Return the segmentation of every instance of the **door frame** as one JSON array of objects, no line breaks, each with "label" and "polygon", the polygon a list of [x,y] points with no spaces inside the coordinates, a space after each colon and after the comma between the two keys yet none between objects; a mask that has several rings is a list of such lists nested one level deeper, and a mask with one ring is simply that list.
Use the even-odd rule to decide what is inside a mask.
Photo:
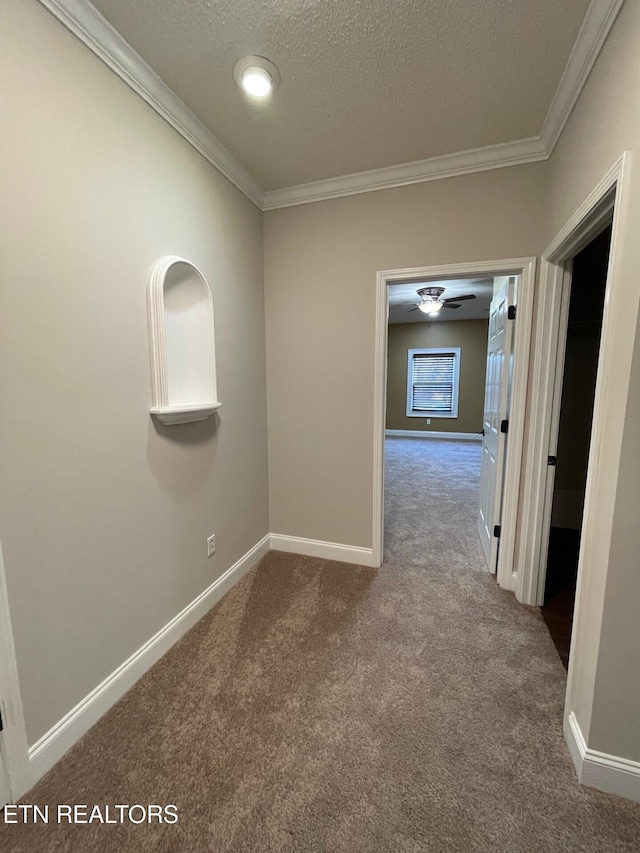
[{"label": "door frame", "polygon": [[[551,508],[550,479],[548,475],[548,455],[554,455],[558,412],[563,375],[567,315],[573,257],[612,221],[612,232],[597,377],[584,509],[582,542],[604,534],[600,523],[611,514],[611,508],[603,505],[599,490],[598,464],[599,450],[605,437],[610,449],[614,443],[621,454],[622,434],[621,423],[614,438],[605,405],[606,389],[603,377],[612,375],[615,370],[607,343],[614,331],[614,314],[624,306],[613,307],[609,298],[611,281],[617,277],[618,253],[616,249],[621,229],[621,202],[629,171],[629,153],[625,151],[542,254],[540,291],[537,306],[532,365],[529,430],[524,469],[527,487],[523,494],[518,561],[519,570],[515,596],[523,603],[539,606],[543,603]],[[581,545],[579,563],[585,562]]]},{"label": "door frame", "polygon": [[14,803],[28,791],[31,786],[31,776],[26,732],[20,691],[8,600],[1,543],[0,544],[0,704],[4,726],[3,730],[0,734],[0,744],[1,758],[4,764],[11,796]]},{"label": "door frame", "polygon": [[514,564],[522,463],[530,348],[533,314],[536,262],[536,257],[441,265],[381,271],[377,273],[376,298],[374,376],[373,513],[373,565],[381,565],[383,557],[384,529],[384,484],[387,357],[388,285],[401,282],[438,280],[503,275],[519,275],[517,295],[517,316],[515,322],[513,348],[513,374],[509,437],[505,467],[503,502],[502,531],[496,578],[499,585],[513,591],[517,584],[518,567]]}]

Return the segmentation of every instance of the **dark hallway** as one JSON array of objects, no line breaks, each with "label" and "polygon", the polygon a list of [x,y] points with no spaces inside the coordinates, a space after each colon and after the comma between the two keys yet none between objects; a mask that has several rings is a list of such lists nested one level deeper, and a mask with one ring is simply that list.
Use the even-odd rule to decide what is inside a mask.
[{"label": "dark hallway", "polygon": [[565,668],[568,664],[575,597],[578,562],[598,361],[611,237],[611,225],[596,237],[574,258],[568,319],[554,486],[544,603],[542,613]]}]

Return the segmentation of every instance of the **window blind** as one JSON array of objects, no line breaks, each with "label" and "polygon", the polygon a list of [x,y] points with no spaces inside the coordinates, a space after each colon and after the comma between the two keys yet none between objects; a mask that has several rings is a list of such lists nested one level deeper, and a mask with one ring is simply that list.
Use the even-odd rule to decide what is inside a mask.
[{"label": "window blind", "polygon": [[455,365],[455,353],[424,354],[414,354],[412,361],[412,410],[445,414],[453,413]]}]

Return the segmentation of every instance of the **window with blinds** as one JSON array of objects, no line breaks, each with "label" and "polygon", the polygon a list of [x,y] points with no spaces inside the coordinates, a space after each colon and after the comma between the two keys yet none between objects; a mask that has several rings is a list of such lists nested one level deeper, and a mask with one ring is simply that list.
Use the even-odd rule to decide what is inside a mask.
[{"label": "window with blinds", "polygon": [[446,418],[457,417],[459,374],[460,348],[432,348],[408,350],[407,415],[415,417],[435,417]]}]

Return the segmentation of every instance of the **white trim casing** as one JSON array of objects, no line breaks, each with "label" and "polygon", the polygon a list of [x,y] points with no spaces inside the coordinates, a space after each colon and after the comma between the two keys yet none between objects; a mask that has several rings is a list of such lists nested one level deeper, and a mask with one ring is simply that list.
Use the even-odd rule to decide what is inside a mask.
[{"label": "white trim casing", "polygon": [[564,734],[575,769],[580,784],[640,803],[640,762],[630,760],[591,749],[587,746],[575,714],[571,711],[564,721]]},{"label": "white trim casing", "polygon": [[509,418],[509,437],[507,442],[504,478],[501,524],[502,530],[496,576],[498,584],[503,588],[514,590],[519,569],[516,552],[516,532],[520,522],[518,510],[523,483],[522,479],[524,434],[526,425],[526,411],[530,352],[534,304],[537,258],[531,258],[524,261],[517,286],[517,312],[512,346],[513,362],[512,385]]},{"label": "white trim casing", "polygon": [[[424,418],[430,417],[437,418],[449,418],[453,419],[458,417],[458,409],[461,351],[461,347],[454,347],[432,348],[416,348],[408,349],[407,356],[407,381],[406,404],[406,416]],[[453,370],[452,407],[451,413],[445,413],[433,411],[424,411],[419,412],[412,409],[413,389],[413,357],[417,354],[433,354],[431,353],[452,354],[454,358]]]},{"label": "white trim casing", "polygon": [[[562,295],[568,273],[565,264],[597,235],[611,216],[616,192],[628,172],[629,155],[626,151],[597,186],[543,253],[540,294],[538,301],[533,352],[528,445],[526,449],[524,475],[528,484],[523,500],[516,595],[520,602],[531,605],[541,605],[543,601],[546,564],[546,549],[544,531],[545,518],[550,517],[547,457],[552,454],[551,439],[554,401],[557,397],[560,341]],[[615,275],[614,249],[619,227],[619,216],[615,216],[608,276]],[[594,426],[591,442],[594,447],[600,432],[595,432],[596,410],[602,390],[594,402]],[[589,501],[587,492],[584,510],[586,520]],[[606,330],[604,321],[601,342],[605,339]],[[610,308],[605,305],[605,320]],[[609,429],[615,428],[610,422]]]},{"label": "white trim casing", "polygon": [[478,172],[548,159],[564,127],[622,5],[625,0],[592,0],[540,132],[538,136],[342,176],[274,190],[266,192],[211,132],[87,0],[38,0],[41,3],[190,144],[255,204],[264,211]]},{"label": "white trim casing", "polygon": [[374,558],[374,549],[353,546],[293,536],[271,533],[270,538],[270,546],[272,550],[296,554],[364,566],[378,568],[382,562]]},{"label": "white trim casing", "polygon": [[[596,693],[606,592],[613,539],[614,508],[622,462],[623,439],[631,376],[640,285],[637,278],[621,264],[625,246],[634,239],[629,229],[631,204],[630,179],[632,154],[626,150],[543,253],[545,281],[558,292],[562,285],[562,273],[567,262],[600,232],[614,210],[588,463],[565,711],[568,721],[565,731],[581,782],[638,800],[637,767],[634,761],[588,749],[575,720],[577,710],[585,717],[588,734]],[[531,513],[523,506],[521,598],[535,604],[544,583],[536,553],[544,536],[546,465],[545,456],[550,438],[557,342],[553,329],[537,325],[536,373],[550,377],[538,399],[532,399],[527,479],[531,482]],[[552,292],[547,296],[551,305],[555,299]]]},{"label": "white trim casing", "polygon": [[479,433],[447,432],[445,431],[419,430],[404,430],[386,429],[384,434],[388,437],[406,437],[426,439],[441,439],[463,441],[473,441],[481,443],[482,437]]},{"label": "white trim casing", "polygon": [[[550,376],[544,378],[553,382],[550,412],[549,437],[547,456],[557,456],[561,406],[564,383],[564,372],[571,292],[572,260],[556,268],[560,278],[560,286],[548,295],[558,296],[559,304],[552,304],[553,315],[549,318],[549,329],[553,329],[556,348],[555,366]],[[556,467],[546,465],[541,473],[546,477],[543,512],[543,528],[550,532],[554,497]],[[537,596],[541,605],[544,600],[544,590],[549,547],[549,536],[540,541],[539,560],[539,572]],[[577,527],[581,526],[582,502],[580,499],[580,517]]]},{"label": "white trim casing", "polygon": [[170,621],[92,691],[29,749],[30,773],[30,783],[27,788],[35,784],[153,665],[228,592],[230,588],[264,557],[270,548],[270,538],[268,533],[259,542]]},{"label": "white trim casing", "polygon": [[388,285],[398,282],[437,280],[478,276],[519,275],[517,310],[513,349],[513,375],[509,433],[505,468],[501,541],[497,569],[497,581],[503,587],[513,591],[517,578],[517,565],[515,561],[516,527],[519,521],[518,508],[521,483],[523,441],[534,292],[536,259],[532,257],[383,271],[377,272],[374,368],[374,400],[373,519],[373,557],[381,562],[383,549],[384,513],[384,456],[386,389]]},{"label": "white trim casing", "polygon": [[[0,737],[0,760],[4,762],[8,784],[13,803],[17,802],[30,787],[30,776],[27,755],[27,741],[19,683],[2,552],[0,544],[0,705],[4,727]],[[0,807],[6,804],[0,802]]]},{"label": "white trim casing", "polygon": [[389,314],[387,282],[382,273],[378,273],[376,284],[376,303],[374,337],[373,442],[373,483],[372,506],[372,544],[374,565],[381,566],[383,559],[384,535],[384,491],[385,469],[385,429],[387,398],[387,356],[388,318]]}]

